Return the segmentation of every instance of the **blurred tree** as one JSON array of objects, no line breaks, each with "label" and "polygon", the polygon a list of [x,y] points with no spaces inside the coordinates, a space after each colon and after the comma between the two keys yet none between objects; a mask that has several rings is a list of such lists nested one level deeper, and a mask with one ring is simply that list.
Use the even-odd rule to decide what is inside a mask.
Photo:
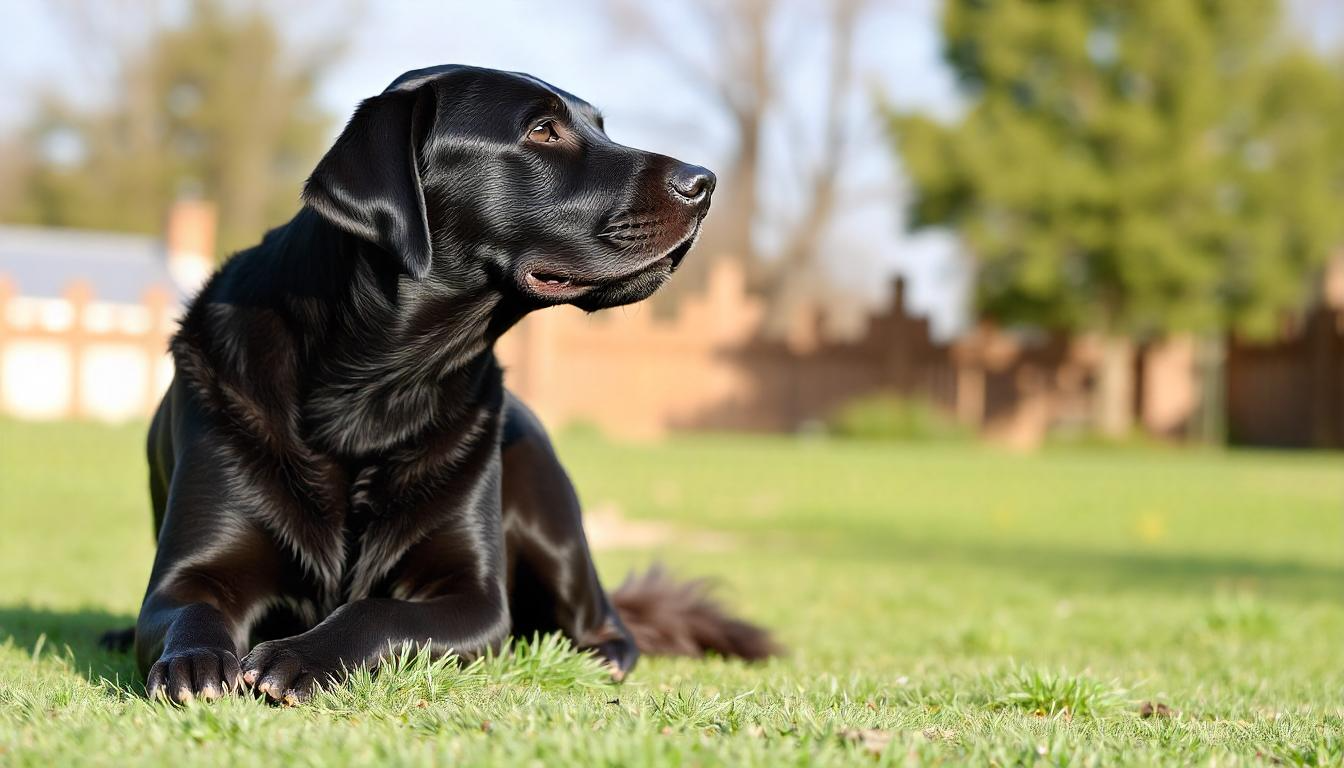
[{"label": "blurred tree", "polygon": [[[107,105],[76,107],[48,97],[20,138],[28,161],[15,182],[21,193],[0,199],[0,216],[7,220],[47,225],[158,233],[171,201],[181,196],[204,196],[219,205],[219,253],[226,254],[256,241],[264,229],[288,219],[297,206],[299,186],[325,147],[331,122],[317,104],[316,89],[320,66],[328,65],[342,46],[338,39],[323,39],[300,59],[280,36],[272,19],[254,7],[236,13],[217,0],[193,0],[179,23],[166,23],[154,2],[129,3],[112,14],[105,5],[68,1],[55,7],[88,61],[117,68],[115,94]],[[127,29],[126,14],[142,28],[138,36]]]},{"label": "blurred tree", "polygon": [[1173,331],[1267,333],[1311,297],[1311,287],[1330,250],[1344,238],[1344,85],[1338,73],[1287,37],[1273,0],[1085,0],[1064,3],[1041,0],[949,0],[944,10],[945,54],[969,100],[960,121],[948,126],[918,115],[893,114],[892,129],[913,189],[912,226],[954,226],[977,262],[977,304],[983,315],[999,321],[1102,334],[1105,352],[1099,378],[1097,427],[1112,437],[1130,430],[1133,410],[1133,342]]},{"label": "blurred tree", "polygon": [[[720,171],[713,215],[707,220],[702,255],[687,262],[662,299],[675,302],[681,293],[698,290],[715,258],[738,258],[748,265],[751,289],[769,300],[769,329],[780,333],[803,303],[821,300],[827,289],[819,263],[821,242],[841,200],[841,175],[856,116],[847,103],[855,93],[854,36],[873,0],[832,0],[821,4],[791,0],[692,0],[672,7],[691,18],[674,18],[662,6],[637,0],[605,0],[623,34],[664,59],[726,117],[733,144],[730,160]],[[797,77],[798,36],[811,34],[827,53],[821,102],[807,107],[788,103],[788,80]],[[799,171],[783,201],[766,199],[767,129],[784,125],[787,159]],[[763,226],[778,232],[779,247],[768,253],[757,232]],[[695,53],[705,45],[715,53],[712,60]],[[785,19],[793,23],[792,36],[781,32]],[[695,39],[688,39],[687,29],[704,33]]]}]

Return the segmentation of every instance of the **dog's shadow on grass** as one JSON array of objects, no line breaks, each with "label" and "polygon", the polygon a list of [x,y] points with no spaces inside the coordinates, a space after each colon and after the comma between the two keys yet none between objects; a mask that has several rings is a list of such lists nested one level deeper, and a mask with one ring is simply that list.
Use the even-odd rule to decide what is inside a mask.
[{"label": "dog's shadow on grass", "polygon": [[0,644],[31,654],[36,659],[59,659],[70,666],[71,671],[84,676],[91,681],[105,679],[118,682],[121,686],[134,685],[139,680],[131,652],[118,652],[100,648],[100,639],[106,631],[123,629],[134,624],[134,616],[92,608],[61,610],[21,605],[0,605]]}]

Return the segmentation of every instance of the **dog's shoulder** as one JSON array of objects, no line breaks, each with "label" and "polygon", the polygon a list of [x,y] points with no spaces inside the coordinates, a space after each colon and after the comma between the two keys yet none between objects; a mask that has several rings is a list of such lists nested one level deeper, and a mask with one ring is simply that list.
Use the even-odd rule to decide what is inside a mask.
[{"label": "dog's shoulder", "polygon": [[177,377],[203,412],[228,421],[272,446],[291,441],[296,424],[299,340],[281,307],[259,299],[245,289],[249,272],[266,259],[274,240],[269,236],[262,244],[236,254],[211,278],[188,307],[169,345]]}]

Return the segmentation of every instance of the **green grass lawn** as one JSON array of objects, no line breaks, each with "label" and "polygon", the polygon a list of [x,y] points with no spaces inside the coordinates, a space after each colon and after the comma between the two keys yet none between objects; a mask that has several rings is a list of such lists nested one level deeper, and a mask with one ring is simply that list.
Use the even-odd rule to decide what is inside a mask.
[{"label": "green grass lawn", "polygon": [[598,561],[609,584],[658,557],[682,575],[713,575],[739,611],[776,629],[791,653],[766,665],[646,658],[624,686],[607,685],[588,662],[547,644],[464,669],[410,659],[393,674],[365,675],[299,709],[281,709],[243,698],[179,708],[144,701],[130,659],[96,650],[98,632],[133,621],[152,555],[139,428],[0,423],[0,765],[356,764],[801,765],[912,763],[989,764],[1344,764],[1344,456],[1103,450],[1050,451],[1026,458],[968,446],[888,446],[769,438],[689,437],[657,445],[619,446],[576,433],[558,444],[588,505],[677,526],[658,551],[601,551]]}]

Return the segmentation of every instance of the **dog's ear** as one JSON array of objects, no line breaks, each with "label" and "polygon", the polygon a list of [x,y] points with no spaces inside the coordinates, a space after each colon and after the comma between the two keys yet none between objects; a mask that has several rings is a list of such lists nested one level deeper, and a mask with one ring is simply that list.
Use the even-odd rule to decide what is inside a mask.
[{"label": "dog's ear", "polygon": [[404,271],[418,280],[429,271],[432,249],[419,158],[422,146],[434,123],[436,102],[432,85],[411,90],[385,93],[363,101],[331,149],[327,152],[305,184],[302,200],[343,231],[370,241],[399,259]]}]

